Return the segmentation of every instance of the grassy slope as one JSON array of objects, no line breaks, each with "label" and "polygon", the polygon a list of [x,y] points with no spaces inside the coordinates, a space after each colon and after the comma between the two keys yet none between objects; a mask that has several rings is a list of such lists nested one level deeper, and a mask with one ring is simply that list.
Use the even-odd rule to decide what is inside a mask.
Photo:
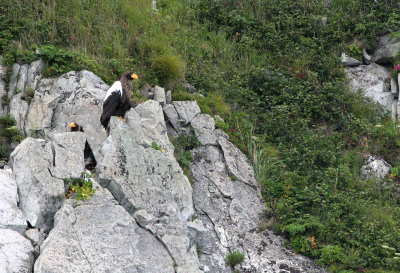
[{"label": "grassy slope", "polygon": [[[53,75],[73,69],[89,68],[111,83],[124,69],[135,68],[145,83],[169,85],[176,99],[189,97],[176,84],[183,76],[184,67],[187,80],[198,88],[207,98],[196,97],[205,111],[222,115],[227,123],[218,122],[218,126],[225,129],[240,146],[255,162],[258,179],[264,190],[264,195],[277,221],[274,229],[286,235],[295,251],[315,257],[334,272],[368,271],[373,272],[396,272],[400,270],[400,219],[397,167],[385,184],[362,180],[358,174],[366,154],[375,153],[384,156],[394,165],[399,164],[399,129],[388,118],[380,114],[373,105],[358,94],[348,92],[338,57],[343,49],[359,59],[361,45],[372,53],[378,36],[400,28],[400,7],[398,1],[332,0],[329,9],[319,1],[259,0],[240,1],[230,0],[209,0],[195,1],[165,0],[157,1],[158,11],[151,10],[147,0],[89,1],[81,0],[25,1],[5,0],[6,4],[0,6],[0,54],[4,55],[7,63],[29,61],[34,57],[31,51],[38,46],[49,65],[46,74]],[[224,97],[236,110],[232,111],[222,103]],[[324,27],[320,22],[325,15],[330,19]],[[250,138],[250,134],[257,135],[257,140]]]}]

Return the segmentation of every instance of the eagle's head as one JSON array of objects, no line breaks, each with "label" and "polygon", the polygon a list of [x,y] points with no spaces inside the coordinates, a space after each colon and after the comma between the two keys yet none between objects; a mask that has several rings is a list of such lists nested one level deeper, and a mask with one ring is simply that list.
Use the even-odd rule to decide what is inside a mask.
[{"label": "eagle's head", "polygon": [[126,79],[131,81],[134,80],[138,80],[138,78],[137,74],[136,74],[131,71],[127,71],[129,72],[125,72],[122,77],[122,78],[126,78]]}]

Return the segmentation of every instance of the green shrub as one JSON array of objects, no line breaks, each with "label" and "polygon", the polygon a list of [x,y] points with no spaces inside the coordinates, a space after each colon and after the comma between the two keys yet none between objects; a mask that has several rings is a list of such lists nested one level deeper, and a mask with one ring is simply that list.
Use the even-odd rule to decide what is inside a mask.
[{"label": "green shrub", "polygon": [[90,198],[94,193],[94,190],[92,186],[92,180],[91,180],[93,176],[89,173],[87,172],[83,172],[81,178],[77,179],[67,179],[66,182],[68,185],[69,189],[67,193],[66,194],[66,198],[70,198],[72,196],[77,200],[86,200]]},{"label": "green shrub", "polygon": [[168,53],[160,56],[156,56],[152,58],[152,68],[157,76],[159,83],[163,86],[167,85],[184,77],[185,69],[185,63],[181,60],[179,56],[173,55]]},{"label": "green shrub", "polygon": [[34,89],[30,88],[26,88],[24,91],[23,96],[22,94],[21,99],[26,101],[28,104],[29,105],[34,97],[35,91]]},{"label": "green shrub", "polygon": [[229,254],[228,254],[225,260],[226,261],[226,265],[231,267],[233,271],[236,265],[241,264],[244,260],[244,255],[242,253],[238,252],[233,252]]},{"label": "green shrub", "polygon": [[192,156],[190,151],[195,148],[199,146],[200,144],[194,135],[192,130],[188,133],[183,132],[176,138],[171,139],[172,144],[173,144],[175,149],[174,151],[174,155],[177,161],[182,169],[184,173],[188,178],[190,182],[193,182],[193,178],[192,174],[190,170],[190,165],[192,161]]}]

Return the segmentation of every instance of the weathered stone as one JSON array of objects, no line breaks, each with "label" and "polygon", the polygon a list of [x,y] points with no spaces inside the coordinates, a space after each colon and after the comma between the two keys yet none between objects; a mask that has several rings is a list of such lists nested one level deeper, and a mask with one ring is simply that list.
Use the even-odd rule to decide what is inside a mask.
[{"label": "weathered stone", "polygon": [[199,106],[198,106],[196,101],[174,101],[172,103],[178,113],[180,119],[184,120],[183,121],[184,126],[186,126],[190,123],[193,118],[201,112]]},{"label": "weathered stone", "polygon": [[42,76],[41,74],[44,68],[45,68],[45,64],[42,59],[35,61],[30,64],[29,67],[28,71],[26,84],[26,88],[35,89],[36,89],[37,85],[40,80]]},{"label": "weathered stone", "polygon": [[388,34],[380,38],[379,43],[379,45],[374,54],[372,58],[372,62],[380,63],[384,64],[393,62],[394,58],[399,50],[400,46],[400,39],[396,36],[392,36],[392,34]]},{"label": "weathered stone", "polygon": [[166,97],[166,104],[171,104],[172,102],[172,94],[170,89],[168,92],[167,90]]},{"label": "weathered stone", "polygon": [[99,186],[95,186],[95,194],[87,201],[66,200],[60,210],[55,217],[55,226],[41,247],[41,253],[35,264],[34,272],[38,273],[57,272],[63,273],[74,272],[151,272],[174,272],[174,262],[160,242],[146,230],[139,227],[133,219],[122,206],[116,204],[110,193]]},{"label": "weathered stone", "polygon": [[188,92],[193,93],[195,93],[197,90],[194,86],[188,83],[183,83],[181,84],[183,88],[185,88]]},{"label": "weathered stone", "polygon": [[[7,94],[6,85],[3,79],[5,79],[4,78],[6,74],[6,67],[3,66],[2,61],[3,59],[1,55],[0,57],[0,101],[5,94]],[[3,106],[1,102],[0,105],[0,117],[1,115],[5,115],[7,114],[7,110],[6,106]]]},{"label": "weathered stone", "polygon": [[349,67],[345,68],[345,72],[350,81],[350,85],[354,91],[363,90],[365,96],[370,98],[374,101],[382,105],[387,111],[391,111],[392,104],[394,97],[391,92],[383,92],[386,84],[386,80],[390,77],[389,75],[389,71],[384,67],[374,63],[370,65],[361,65],[357,67]]},{"label": "weathered stone", "polygon": [[180,120],[179,122],[179,118],[178,114],[173,105],[169,104],[163,107],[163,111],[165,115],[165,121],[170,124],[171,124],[174,129],[178,132],[182,126]]},{"label": "weathered stone", "polygon": [[29,66],[28,64],[23,64],[25,65],[21,65],[20,68],[18,76],[18,78],[16,86],[15,93],[23,93],[25,90],[25,85],[27,81],[28,74],[28,70]]},{"label": "weathered stone", "polygon": [[180,136],[179,135],[178,132],[173,128],[175,127],[171,127],[173,126],[169,124],[171,123],[166,123],[167,132],[168,136],[172,138],[176,138]]},{"label": "weathered stone", "polygon": [[206,145],[208,144],[213,145],[217,145],[217,139],[215,135],[213,133],[215,129],[215,124],[214,120],[210,115],[206,114],[199,114],[192,120],[190,124],[191,124],[194,130],[194,133],[196,137],[202,145]]},{"label": "weathered stone", "polygon": [[394,100],[392,104],[391,115],[392,120],[395,121],[397,118],[398,113],[397,112],[398,100],[396,100],[398,99]]},{"label": "weathered stone", "polygon": [[42,228],[46,231],[50,230],[53,225],[53,216],[60,207],[64,197],[64,181],[53,177],[49,171],[49,167],[53,165],[54,159],[50,142],[31,138],[27,138],[14,150],[10,156],[10,165],[15,175],[20,200],[19,205],[24,215],[25,219],[34,227]]},{"label": "weathered stone", "polygon": [[15,89],[17,84],[19,71],[20,69],[20,65],[16,63],[14,63],[12,67],[12,71],[9,84],[9,91],[8,95],[10,99],[11,99],[14,94]]},{"label": "weathered stone", "polygon": [[27,224],[23,217],[23,215],[17,204],[18,204],[17,185],[14,177],[12,173],[4,170],[0,170],[0,228],[5,229],[12,229],[22,234],[26,231]]},{"label": "weathered stone", "polygon": [[384,178],[385,176],[389,174],[391,166],[387,162],[382,159],[379,159],[373,156],[369,156],[367,160],[361,169],[361,174],[363,177],[370,178],[374,178],[380,180]]},{"label": "weathered stone", "polygon": [[344,53],[342,53],[341,58],[341,62],[344,67],[351,67],[358,66],[362,64],[361,62],[351,57]]},{"label": "weathered stone", "polygon": [[368,65],[371,63],[371,58],[365,49],[364,47],[362,50],[362,54],[363,64]]},{"label": "weathered stone", "polygon": [[[4,81],[0,78],[0,101],[2,100],[3,96],[7,94],[6,86]],[[0,103],[0,116],[6,115],[7,113],[7,106]],[[1,69],[1,65],[0,67]]]},{"label": "weathered stone", "polygon": [[85,166],[84,157],[84,153],[86,138],[83,132],[66,132],[64,133],[57,133],[51,136],[52,141],[51,146],[53,154],[53,165],[49,169],[52,176],[61,179],[75,178],[79,178],[84,170]]},{"label": "weathered stone", "polygon": [[154,98],[153,99],[161,104],[161,106],[164,106],[166,103],[166,97],[164,88],[157,86],[152,89],[154,94]]},{"label": "weathered stone", "polygon": [[164,148],[168,154],[169,154],[173,157],[174,146],[173,146],[168,137],[166,125],[165,126],[163,111],[159,103],[153,100],[149,100],[139,105],[134,109],[140,117],[140,129],[143,135],[142,138],[143,140],[151,143],[154,142],[162,148]]},{"label": "weathered stone", "polygon": [[105,131],[99,122],[102,111],[102,106],[104,97],[109,87],[97,76],[86,70],[78,72],[69,72],[56,79],[42,79],[36,92],[25,121],[25,133],[29,136],[34,132],[41,132],[40,136],[45,137],[51,132],[65,132],[70,130],[69,125],[72,121],[76,122],[83,128],[85,136],[93,152],[96,161],[101,161],[100,149],[106,137]]},{"label": "weathered stone", "polygon": [[30,240],[32,242],[33,246],[39,246],[42,244],[45,239],[45,234],[42,232],[37,228],[32,228],[27,230],[26,230],[25,234],[26,238]]},{"label": "weathered stone", "polygon": [[223,152],[225,161],[229,172],[234,178],[257,188],[258,188],[258,185],[254,175],[254,171],[252,166],[250,162],[247,158],[241,151],[225,138],[218,138],[218,144],[220,145]]},{"label": "weathered stone", "polygon": [[7,70],[5,66],[3,66],[3,58],[0,54],[0,79],[3,79],[6,75],[6,70]]},{"label": "weathered stone", "polygon": [[[176,272],[199,272],[196,251],[196,247],[187,236],[189,231],[187,225],[193,213],[192,192],[190,184],[175,159],[162,151],[143,145],[142,142],[152,142],[157,132],[153,132],[151,136],[144,133],[144,127],[151,121],[137,123],[123,122],[119,118],[112,117],[110,121],[110,142],[102,163],[97,170],[99,181],[103,186],[108,188],[114,196],[133,217],[138,216],[135,212],[142,210],[146,210],[146,227],[167,249],[176,264]],[[141,117],[145,116],[149,118],[155,114],[145,115],[146,111],[153,109],[153,104],[160,105],[154,101],[146,101],[138,112]],[[157,113],[162,114],[160,107]],[[138,221],[143,222],[142,216]],[[129,127],[133,125],[138,127]],[[139,106],[134,109],[138,110]]]},{"label": "weathered stone", "polygon": [[397,81],[392,78],[391,79],[391,93],[396,97],[398,97],[398,92],[399,92],[398,88]]},{"label": "weathered stone", "polygon": [[[232,272],[230,268],[226,266],[225,261],[226,256],[233,251],[238,251],[244,254],[246,258],[241,267],[244,272],[280,272],[279,264],[284,261],[295,272],[326,272],[314,265],[312,261],[308,259],[285,250],[283,240],[269,231],[259,232],[259,227],[263,225],[263,213],[266,208],[263,202],[258,189],[252,185],[254,179],[249,174],[241,177],[249,181],[241,181],[228,172],[226,166],[231,164],[226,163],[225,153],[218,147],[208,145],[195,148],[192,152],[193,160],[191,167],[194,179],[193,199],[198,218],[202,221],[205,231],[200,228],[197,232],[196,242],[201,253],[199,257],[201,269],[205,272],[213,272],[228,273]],[[237,162],[244,162],[244,166],[239,166],[239,170],[248,168],[245,158],[239,158]],[[235,152],[228,155],[231,162],[231,156],[245,157]],[[226,151],[230,145],[224,144]]]},{"label": "weathered stone", "polygon": [[32,245],[29,240],[25,238],[19,233],[13,230],[0,228],[0,272],[9,273],[28,273],[32,272],[32,267],[34,259],[33,250]]},{"label": "weathered stone", "polygon": [[24,133],[24,124],[25,118],[27,114],[29,106],[27,102],[24,100],[22,100],[22,97],[23,93],[19,93],[19,94],[13,96],[10,102],[10,112],[11,116],[13,116],[16,121],[18,127],[20,131]]}]

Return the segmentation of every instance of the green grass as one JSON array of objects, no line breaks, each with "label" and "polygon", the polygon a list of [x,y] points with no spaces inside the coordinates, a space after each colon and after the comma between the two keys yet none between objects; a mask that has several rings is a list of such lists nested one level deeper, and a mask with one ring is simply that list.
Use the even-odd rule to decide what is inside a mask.
[{"label": "green grass", "polygon": [[16,125],[16,122],[14,118],[9,115],[5,116],[0,116],[0,160],[3,159],[7,159],[11,153],[12,152],[11,145],[12,142],[22,142],[23,138],[23,137]]},{"label": "green grass", "polygon": [[[296,251],[314,257],[334,272],[357,272],[360,268],[369,272],[395,272],[400,270],[400,265],[396,253],[400,253],[400,226],[399,195],[395,191],[398,180],[396,172],[382,184],[360,178],[359,171],[368,153],[381,155],[394,166],[400,166],[400,129],[372,103],[357,93],[349,92],[339,58],[342,50],[359,59],[362,46],[372,55],[379,36],[400,29],[400,5],[399,1],[349,0],[332,0],[330,8],[324,5],[325,1],[259,0],[205,0],[199,1],[165,0],[157,1],[158,10],[150,9],[151,1],[62,0],[56,1],[6,0],[0,7],[0,51],[6,64],[29,62],[37,58],[33,51],[38,48],[47,65],[46,76],[53,76],[75,69],[90,69],[111,84],[124,70],[133,69],[138,72],[141,86],[146,83],[166,85],[172,89],[173,100],[196,99],[202,111],[211,115],[219,114],[224,119],[216,122],[217,127],[226,131],[233,142],[253,160],[257,178],[263,190],[263,195],[272,210],[277,223],[273,228],[285,236]],[[178,161],[188,176],[191,157],[187,150],[194,147],[191,140],[180,139],[176,149]],[[178,87],[182,78],[195,86],[199,94],[188,94]],[[327,26],[319,23],[324,16],[328,18]],[[2,97],[3,104],[9,103],[8,98]],[[135,96],[133,100],[140,102],[143,98]]]}]

